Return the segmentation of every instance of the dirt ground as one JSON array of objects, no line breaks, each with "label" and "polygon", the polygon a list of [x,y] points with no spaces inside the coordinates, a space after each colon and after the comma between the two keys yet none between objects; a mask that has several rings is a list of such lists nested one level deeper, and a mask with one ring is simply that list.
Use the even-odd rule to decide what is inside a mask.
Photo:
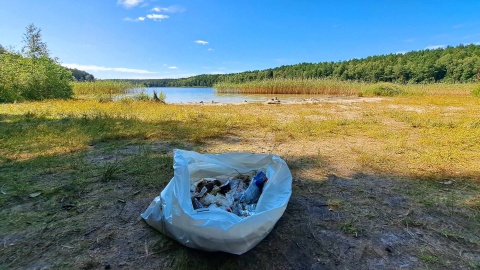
[{"label": "dirt ground", "polygon": [[[18,229],[15,219],[6,225],[11,232],[0,237],[0,269],[256,269],[480,269],[480,215],[473,216],[453,204],[458,196],[476,194],[469,190],[469,184],[458,179],[435,179],[425,183],[395,175],[380,175],[367,172],[358,172],[353,161],[336,160],[334,153],[342,147],[334,143],[301,141],[278,144],[272,143],[268,136],[248,139],[232,136],[219,140],[213,140],[200,145],[167,143],[160,141],[150,141],[139,144],[112,145],[95,144],[81,156],[81,166],[103,166],[124,160],[137,160],[159,153],[164,153],[171,159],[173,148],[182,148],[202,152],[217,153],[227,151],[240,151],[277,154],[286,160],[293,174],[293,193],[285,213],[268,236],[249,252],[239,256],[219,252],[211,253],[187,248],[151,228],[139,216],[173,176],[171,168],[163,168],[155,173],[168,179],[160,185],[136,185],[130,176],[121,174],[115,181],[90,181],[77,191],[76,197],[68,196],[50,204],[46,196],[18,197],[16,203],[7,203],[1,207],[14,212],[51,207],[48,217],[34,224],[22,224]],[[36,176],[47,184],[49,179],[68,179],[68,173],[56,172],[52,175],[47,172]],[[319,152],[325,152],[325,159],[319,158]]]}]

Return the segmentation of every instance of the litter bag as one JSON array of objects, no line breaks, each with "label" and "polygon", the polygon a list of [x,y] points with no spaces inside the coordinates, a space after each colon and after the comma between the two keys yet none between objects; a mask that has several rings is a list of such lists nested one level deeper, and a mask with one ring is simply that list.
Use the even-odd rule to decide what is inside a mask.
[{"label": "litter bag", "polygon": [[[276,155],[241,153],[207,154],[200,154],[196,152],[176,149],[174,153],[174,176],[162,192],[153,201],[141,216],[148,224],[164,234],[189,247],[209,251],[221,251],[239,255],[248,251],[266,237],[283,214],[287,206],[291,193],[292,177],[286,162]],[[253,170],[264,171],[268,180],[264,185],[253,215],[242,217],[218,208],[202,208],[194,210],[191,197],[190,189],[194,179],[213,177],[220,175],[231,176],[238,174],[251,172]]]}]

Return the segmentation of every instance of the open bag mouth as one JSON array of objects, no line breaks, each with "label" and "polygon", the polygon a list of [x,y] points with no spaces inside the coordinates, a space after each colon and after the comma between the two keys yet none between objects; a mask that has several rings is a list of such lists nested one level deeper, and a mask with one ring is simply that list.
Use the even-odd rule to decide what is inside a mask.
[{"label": "open bag mouth", "polygon": [[[201,154],[196,152],[175,149],[174,154],[174,176],[159,196],[157,196],[141,216],[148,224],[168,236],[189,247],[210,251],[222,251],[240,255],[252,248],[268,235],[285,210],[292,192],[292,178],[289,168],[284,160],[275,155],[243,153],[239,152],[218,154]],[[221,187],[231,183],[237,183],[239,175],[248,176],[243,182],[249,182],[247,187],[236,193],[237,197],[222,202],[224,194],[218,191]],[[212,203],[207,207],[196,205],[196,200]],[[250,188],[255,196],[246,196]],[[214,188],[218,193],[213,193]],[[209,201],[205,198],[208,194]],[[230,207],[229,202],[234,202]]]}]

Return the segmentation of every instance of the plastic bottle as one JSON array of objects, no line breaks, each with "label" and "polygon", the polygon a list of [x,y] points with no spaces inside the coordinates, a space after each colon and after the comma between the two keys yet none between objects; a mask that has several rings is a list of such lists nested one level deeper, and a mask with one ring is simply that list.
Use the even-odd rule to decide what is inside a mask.
[{"label": "plastic bottle", "polygon": [[248,187],[244,192],[240,198],[240,202],[243,203],[250,204],[257,203],[261,194],[264,185],[268,180],[268,179],[263,171],[259,171],[255,176],[252,181]]}]

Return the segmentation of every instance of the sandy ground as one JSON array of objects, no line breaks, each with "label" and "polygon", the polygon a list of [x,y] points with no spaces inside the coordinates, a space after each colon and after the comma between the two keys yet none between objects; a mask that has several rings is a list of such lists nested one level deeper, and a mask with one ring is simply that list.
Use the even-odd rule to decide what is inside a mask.
[{"label": "sandy ground", "polygon": [[295,104],[309,104],[326,103],[324,102],[331,103],[344,103],[348,104],[360,102],[378,102],[384,99],[380,97],[347,97],[331,96],[333,97],[328,97],[301,99],[297,99],[285,100],[277,99],[277,102],[270,100],[255,102],[246,102],[248,101],[240,102],[229,103],[221,102],[197,102],[175,103],[170,104],[183,105],[196,105],[217,106],[238,105],[242,105],[248,103],[262,103],[270,105]]}]

